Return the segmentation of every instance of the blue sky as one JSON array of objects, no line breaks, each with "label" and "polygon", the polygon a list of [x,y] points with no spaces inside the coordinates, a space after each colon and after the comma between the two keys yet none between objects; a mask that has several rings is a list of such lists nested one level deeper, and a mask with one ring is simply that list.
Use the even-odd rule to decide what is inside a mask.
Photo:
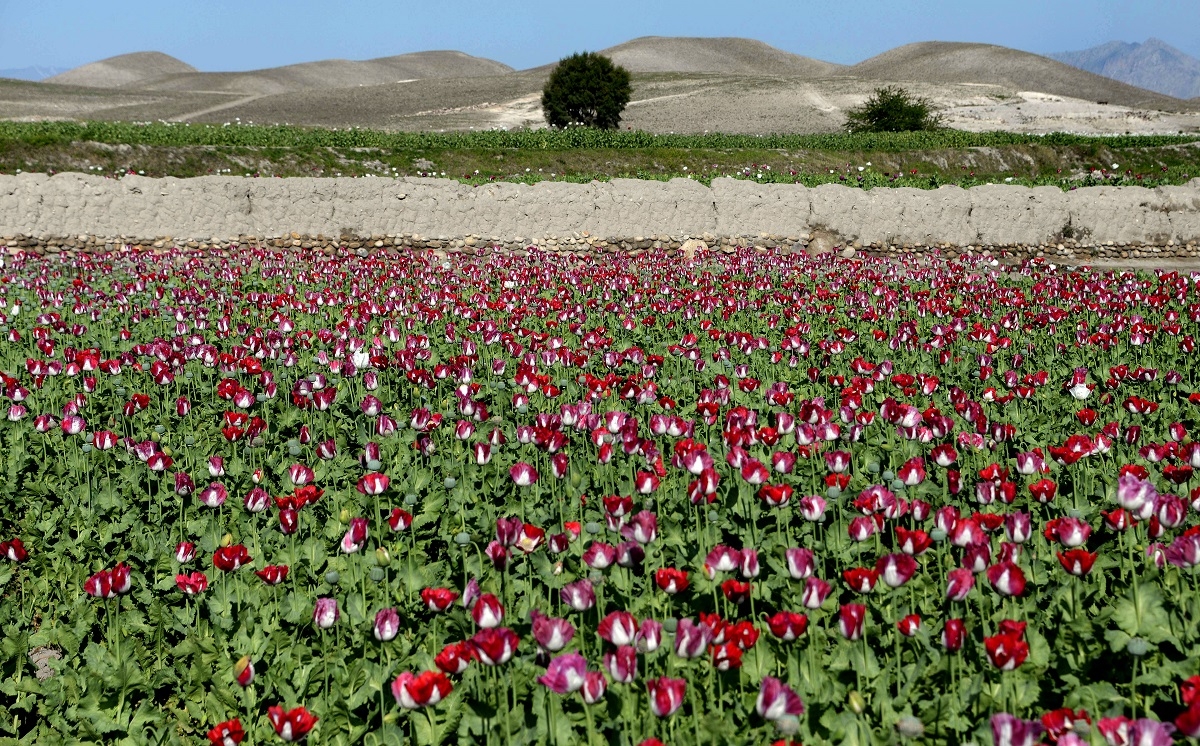
[{"label": "blue sky", "polygon": [[357,0],[0,0],[0,69],[39,65],[66,68],[122,53],[147,50],[163,51],[206,71],[251,69],[328,58],[362,59],[432,49],[454,49],[524,68],[551,62],[574,51],[597,50],[643,35],[752,37],[791,52],[841,63],[853,63],[901,44],[927,40],[987,42],[1035,52],[1074,51],[1111,40],[1138,41],[1154,36],[1200,58],[1200,0],[775,0],[753,2],[694,0],[488,0],[435,0],[431,2],[369,2]]}]

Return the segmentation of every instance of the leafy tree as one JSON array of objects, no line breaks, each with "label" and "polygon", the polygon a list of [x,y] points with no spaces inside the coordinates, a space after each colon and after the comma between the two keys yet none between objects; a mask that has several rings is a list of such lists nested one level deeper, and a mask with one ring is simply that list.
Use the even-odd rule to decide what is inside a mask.
[{"label": "leafy tree", "polygon": [[939,129],[942,122],[941,115],[936,113],[929,99],[914,96],[900,86],[887,86],[875,89],[872,96],[861,106],[847,111],[846,129],[850,132],[901,132]]},{"label": "leafy tree", "polygon": [[597,53],[583,52],[562,59],[555,68],[543,92],[542,101],[543,110],[548,123],[554,127],[584,126],[605,129],[616,129],[620,122],[620,115],[631,98],[630,73],[624,68],[616,65],[608,58]]}]

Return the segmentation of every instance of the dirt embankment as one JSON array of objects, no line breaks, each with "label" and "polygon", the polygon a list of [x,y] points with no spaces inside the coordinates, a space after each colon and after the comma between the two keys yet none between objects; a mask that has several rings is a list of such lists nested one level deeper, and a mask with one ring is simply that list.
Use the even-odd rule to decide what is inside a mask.
[{"label": "dirt embankment", "polygon": [[864,190],[833,185],[813,188],[716,178],[710,187],[682,178],[665,183],[622,179],[589,183],[491,184],[476,188],[440,179],[256,179],[217,177],[152,179],[132,176],[119,180],[72,174],[0,176],[0,235],[10,247],[46,245],[55,237],[137,237],[213,243],[245,237],[289,237],[288,245],[302,246],[301,235],[339,240],[368,239],[386,245],[425,248],[459,248],[497,244],[514,248],[531,244],[568,248],[647,248],[655,244],[675,246],[688,239],[702,239],[708,246],[758,243],[809,248],[813,245],[852,246],[883,251],[923,247],[1001,249],[1075,257],[1197,256],[1200,252],[1200,178],[1178,188],[1094,187],[1065,192],[1052,187],[991,186],[929,190],[899,188]]}]

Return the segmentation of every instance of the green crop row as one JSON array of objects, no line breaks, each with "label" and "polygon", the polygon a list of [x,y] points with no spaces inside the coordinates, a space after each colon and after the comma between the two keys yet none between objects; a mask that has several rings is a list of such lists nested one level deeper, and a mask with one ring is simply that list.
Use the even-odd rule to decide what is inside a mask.
[{"label": "green crop row", "polygon": [[591,129],[492,131],[448,133],[389,132],[357,128],[335,129],[247,125],[199,125],[170,123],[86,122],[0,122],[0,144],[14,142],[30,145],[50,145],[89,141],[113,144],[186,146],[191,145],[270,147],[356,147],[412,149],[508,149],[561,151],[579,149],[606,149],[633,150],[653,148],[815,150],[841,152],[866,150],[888,152],[945,148],[992,147],[1037,144],[1056,146],[1101,146],[1112,149],[1177,145],[1200,141],[1200,135],[1091,136],[1056,133],[1041,135],[1004,132],[978,133],[947,129],[927,132],[895,133],[737,135],[733,134],[655,134],[639,131],[604,131]]}]

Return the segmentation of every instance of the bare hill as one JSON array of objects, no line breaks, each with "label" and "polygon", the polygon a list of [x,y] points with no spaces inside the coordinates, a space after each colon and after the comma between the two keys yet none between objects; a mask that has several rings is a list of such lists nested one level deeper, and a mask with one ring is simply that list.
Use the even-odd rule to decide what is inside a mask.
[{"label": "bare hill", "polygon": [[[824,77],[841,73],[846,70],[846,66],[797,55],[776,48],[757,40],[733,37],[671,37],[649,36],[639,38],[599,51],[632,73],[667,73],[671,72],[746,75],[778,75],[808,77]],[[555,65],[551,63],[533,70],[548,71]]]},{"label": "bare hill", "polygon": [[899,47],[849,67],[849,73],[861,77],[892,81],[917,81],[956,84],[983,83],[998,85],[1022,91],[1035,91],[1132,107],[1174,111],[1193,108],[1188,102],[1121,83],[1042,56],[995,45],[949,42],[922,42]]},{"label": "bare hill", "polygon": [[[187,116],[187,120],[216,123],[238,118],[244,121],[337,127],[356,126],[413,130],[486,128],[492,126],[521,126],[527,123],[524,118],[525,110],[535,122],[545,124],[541,114],[540,95],[546,76],[540,73],[525,72],[501,75],[454,78],[430,78],[376,85],[298,90],[232,101],[224,107]],[[489,110],[518,105],[522,111],[507,119],[489,116]]]},{"label": "bare hill", "polygon": [[1075,67],[1135,86],[1183,99],[1200,97],[1200,60],[1156,38],[1151,38],[1143,43],[1129,43],[1115,41],[1080,51],[1051,54],[1047,56]]},{"label": "bare hill", "polygon": [[111,88],[135,85],[166,75],[196,72],[196,68],[167,54],[151,51],[120,55],[80,66],[45,80],[49,83],[102,88]]},{"label": "bare hill", "polygon": [[457,51],[427,51],[362,61],[326,60],[244,72],[195,72],[167,76],[145,82],[141,87],[148,90],[177,91],[216,91],[249,95],[271,95],[303,90],[371,86],[422,79],[463,78],[501,75],[514,71],[511,67],[492,60],[476,57]]},{"label": "bare hill", "polygon": [[[863,103],[877,86],[894,82],[933,102],[946,116],[947,126],[976,131],[1139,133],[1200,132],[1200,99],[1185,101],[1134,88],[1036,55],[988,45],[931,43],[906,46],[848,68],[792,55],[756,41],[741,39],[677,39],[657,37],[639,39],[605,50],[633,70],[633,96],[620,125],[653,132],[834,132],[842,128],[847,110]],[[165,74],[112,88],[0,80],[0,119],[95,119],[99,120],[284,123],[333,127],[354,126],[413,131],[545,127],[539,99],[551,66],[516,72],[501,64],[455,52],[427,52],[358,62],[331,60],[249,72]]]}]

